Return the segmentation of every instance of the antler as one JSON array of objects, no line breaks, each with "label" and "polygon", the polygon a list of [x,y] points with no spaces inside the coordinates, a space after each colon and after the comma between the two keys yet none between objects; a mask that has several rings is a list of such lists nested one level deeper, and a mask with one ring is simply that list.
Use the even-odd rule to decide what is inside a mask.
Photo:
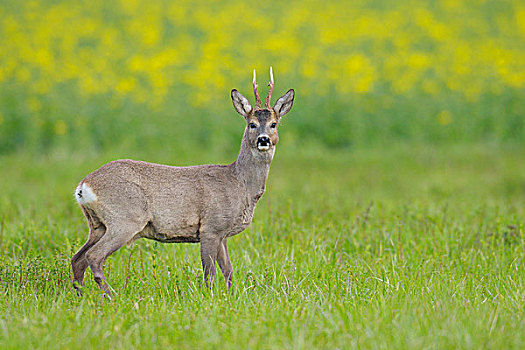
[{"label": "antler", "polygon": [[[265,108],[271,108],[270,106],[271,100],[271,96],[273,91],[274,85],[273,69],[270,66],[270,82],[268,83],[269,89],[268,95],[265,102]],[[256,72],[254,68],[253,79],[253,88],[255,96],[256,102],[256,108],[261,108],[261,100],[259,96],[258,90],[258,86],[256,80]]]},{"label": "antler", "polygon": [[253,88],[255,96],[256,102],[256,108],[260,108],[261,106],[261,100],[259,96],[259,94],[257,89],[256,76],[256,72],[254,68],[253,75]]},{"label": "antler", "polygon": [[269,89],[268,95],[266,99],[265,106],[267,109],[271,108],[270,106],[271,100],[271,96],[273,91],[274,85],[273,71],[271,65],[270,67],[270,82],[268,83]]}]

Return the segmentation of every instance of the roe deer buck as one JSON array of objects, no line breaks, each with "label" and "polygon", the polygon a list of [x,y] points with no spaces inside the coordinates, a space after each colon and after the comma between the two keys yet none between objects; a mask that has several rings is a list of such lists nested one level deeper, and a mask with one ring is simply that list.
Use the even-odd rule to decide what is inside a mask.
[{"label": "roe deer buck", "polygon": [[255,72],[253,78],[253,87],[257,105],[253,109],[248,100],[235,89],[231,91],[231,97],[236,111],[246,119],[246,126],[237,160],[228,165],[208,165],[177,167],[132,160],[118,160],[108,163],[85,177],[79,184],[74,194],[87,220],[89,231],[88,240],[71,260],[74,279],[72,283],[80,296],[84,280],[84,273],[88,266],[92,269],[94,279],[100,288],[110,297],[110,289],[103,274],[103,265],[108,256],[123,246],[141,238],[145,238],[168,243],[200,243],[201,260],[206,284],[215,278],[215,262],[217,261],[229,288],[232,281],[232,269],[227,248],[227,238],[241,232],[251,223],[256,203],[264,192],[270,166],[279,139],[277,129],[280,120],[293,106],[294,90],[290,89],[270,108],[270,102],[274,84],[273,75],[270,67],[269,92],[263,109],[258,93]]}]

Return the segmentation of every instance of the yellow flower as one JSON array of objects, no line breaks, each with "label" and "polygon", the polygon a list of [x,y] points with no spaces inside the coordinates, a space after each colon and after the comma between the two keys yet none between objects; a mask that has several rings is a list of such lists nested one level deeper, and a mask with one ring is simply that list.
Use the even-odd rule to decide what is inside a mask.
[{"label": "yellow flower", "polygon": [[190,1],[169,2],[154,0],[118,0],[109,18],[101,2],[87,3],[70,1],[55,3],[37,0],[22,2],[19,8],[0,4],[0,84],[15,83],[38,95],[48,95],[65,83],[75,87],[84,98],[107,93],[157,107],[175,88],[185,84],[188,96],[205,109],[216,102],[210,92],[226,89],[230,83],[244,81],[252,69],[265,70],[273,64],[277,76],[287,76],[302,88],[304,96],[320,96],[334,92],[344,95],[351,93],[366,94],[375,93],[378,87],[391,87],[390,93],[408,95],[419,89],[437,98],[449,90],[463,94],[467,100],[473,102],[484,94],[523,88],[525,84],[525,48],[520,44],[525,38],[525,8],[519,0],[509,0],[504,8],[489,16],[485,10],[467,1],[442,0],[438,2],[410,0],[392,3],[385,7],[360,1],[305,2],[298,0],[289,0],[285,13],[278,13],[266,7],[252,7],[239,0],[230,2],[210,1],[204,5]]},{"label": "yellow flower", "polygon": [[32,112],[39,112],[41,109],[41,103],[39,99],[33,96],[34,97],[30,97],[27,102],[29,110]]},{"label": "yellow flower", "polygon": [[56,135],[64,135],[67,131],[68,128],[66,123],[63,120],[59,120],[55,122],[54,126],[54,130]]},{"label": "yellow flower", "polygon": [[115,90],[121,94],[125,94],[133,90],[135,87],[137,83],[134,77],[126,77],[121,79],[120,79],[118,83],[115,88]]},{"label": "yellow flower", "polygon": [[439,124],[445,126],[446,126],[452,123],[453,119],[452,120],[452,115],[448,110],[444,110],[444,111],[439,112],[436,118]]}]

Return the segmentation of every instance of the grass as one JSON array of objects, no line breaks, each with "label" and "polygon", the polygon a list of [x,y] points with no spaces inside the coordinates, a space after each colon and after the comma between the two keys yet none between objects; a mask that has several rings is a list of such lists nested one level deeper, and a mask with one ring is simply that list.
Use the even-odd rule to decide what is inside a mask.
[{"label": "grass", "polygon": [[[525,282],[524,265],[525,168],[522,145],[482,144],[437,147],[418,145],[327,152],[322,149],[298,149],[287,147],[284,138],[271,169],[268,190],[259,203],[252,226],[229,242],[235,277],[234,287],[229,294],[221,276],[211,290],[200,287],[202,276],[197,245],[171,245],[142,240],[113,254],[108,260],[105,268],[108,280],[117,293],[111,302],[105,301],[88,272],[84,297],[79,299],[71,288],[69,258],[86,240],[86,227],[71,191],[82,176],[108,160],[130,154],[55,153],[44,156],[13,154],[0,158],[0,348],[5,348],[168,347],[187,348],[405,348],[523,348],[525,344]],[[133,157],[176,164],[232,161],[231,157],[204,152],[178,157],[167,152],[148,156],[146,151]]]}]

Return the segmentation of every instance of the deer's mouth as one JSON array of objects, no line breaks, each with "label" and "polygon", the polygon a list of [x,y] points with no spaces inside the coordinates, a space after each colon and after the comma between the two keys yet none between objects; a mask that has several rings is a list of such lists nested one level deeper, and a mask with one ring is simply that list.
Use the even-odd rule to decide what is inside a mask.
[{"label": "deer's mouth", "polygon": [[258,144],[257,147],[259,151],[266,151],[270,149],[270,144],[264,145],[262,145]]},{"label": "deer's mouth", "polygon": [[265,135],[261,136],[260,136],[257,141],[257,147],[259,151],[266,151],[270,149],[271,145],[271,141],[269,137]]}]

